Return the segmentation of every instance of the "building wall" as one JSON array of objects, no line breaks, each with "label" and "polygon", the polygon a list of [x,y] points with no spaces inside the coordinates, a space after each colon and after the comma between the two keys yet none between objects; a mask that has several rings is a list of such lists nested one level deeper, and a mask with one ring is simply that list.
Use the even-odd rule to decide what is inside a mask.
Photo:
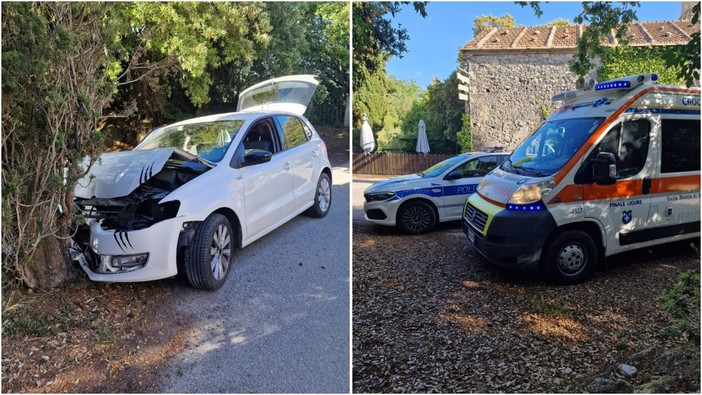
[{"label": "building wall", "polygon": [[470,115],[473,126],[473,144],[476,149],[497,146],[501,146],[512,149],[535,129],[542,120],[542,104],[551,113],[558,107],[551,100],[552,96],[563,91],[575,89],[576,75],[568,70],[568,64],[574,52],[511,53],[507,51],[499,53],[480,53],[463,51],[462,56],[461,67],[469,73],[469,98],[466,104],[466,113]]}]

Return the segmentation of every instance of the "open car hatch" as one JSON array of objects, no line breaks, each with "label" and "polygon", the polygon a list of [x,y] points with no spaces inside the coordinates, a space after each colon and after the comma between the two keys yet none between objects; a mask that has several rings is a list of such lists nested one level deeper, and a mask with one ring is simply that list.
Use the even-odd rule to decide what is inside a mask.
[{"label": "open car hatch", "polygon": [[303,115],[307,108],[319,82],[316,76],[312,75],[293,75],[266,80],[248,88],[240,93],[237,108],[237,112],[244,111],[285,111],[299,115]]}]

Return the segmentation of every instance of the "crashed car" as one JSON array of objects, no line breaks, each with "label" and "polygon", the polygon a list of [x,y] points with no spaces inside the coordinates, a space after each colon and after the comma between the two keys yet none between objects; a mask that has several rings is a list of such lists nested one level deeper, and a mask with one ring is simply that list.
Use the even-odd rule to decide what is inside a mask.
[{"label": "crashed car", "polygon": [[508,153],[482,152],[473,152],[461,154],[438,163],[426,170],[413,174],[396,177],[373,184],[364,191],[364,211],[366,220],[379,225],[396,226],[406,234],[420,234],[428,232],[433,229],[436,223],[461,219],[462,209],[466,200],[476,189],[483,176],[507,159]]},{"label": "crashed car", "polygon": [[223,285],[232,266],[234,248],[243,248],[303,212],[315,217],[324,217],[331,207],[331,168],[325,145],[312,125],[303,115],[318,84],[315,75],[296,75],[264,81],[240,93],[237,112],[188,119],[153,131],[132,151],[102,154],[75,187],[75,207],[86,222],[77,228],[72,254],[92,281],[119,282],[147,281],[171,277],[181,272],[194,287],[215,291]]}]

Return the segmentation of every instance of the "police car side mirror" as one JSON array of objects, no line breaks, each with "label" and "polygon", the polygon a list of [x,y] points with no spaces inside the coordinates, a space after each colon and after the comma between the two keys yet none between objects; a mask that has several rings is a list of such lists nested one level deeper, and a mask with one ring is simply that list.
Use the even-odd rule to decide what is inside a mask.
[{"label": "police car side mirror", "polygon": [[613,154],[609,152],[600,152],[595,159],[591,160],[593,168],[593,181],[599,185],[611,185],[615,183],[617,171],[616,166],[616,160]]},{"label": "police car side mirror", "polygon": [[453,170],[447,174],[444,178],[444,180],[454,180],[461,179],[462,177],[462,173],[458,170]]}]

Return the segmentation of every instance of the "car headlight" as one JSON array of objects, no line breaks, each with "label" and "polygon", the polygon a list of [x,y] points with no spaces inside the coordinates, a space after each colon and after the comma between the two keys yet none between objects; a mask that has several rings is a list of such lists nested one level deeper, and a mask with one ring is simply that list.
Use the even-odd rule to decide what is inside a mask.
[{"label": "car headlight", "polygon": [[396,196],[395,192],[370,192],[372,193],[367,193],[364,195],[366,202],[379,201],[384,201]]},{"label": "car headlight", "polygon": [[541,182],[533,184],[526,184],[522,185],[514,191],[508,202],[511,204],[529,204],[538,202],[545,198],[553,189],[555,186],[555,181],[551,178],[550,178]]}]

